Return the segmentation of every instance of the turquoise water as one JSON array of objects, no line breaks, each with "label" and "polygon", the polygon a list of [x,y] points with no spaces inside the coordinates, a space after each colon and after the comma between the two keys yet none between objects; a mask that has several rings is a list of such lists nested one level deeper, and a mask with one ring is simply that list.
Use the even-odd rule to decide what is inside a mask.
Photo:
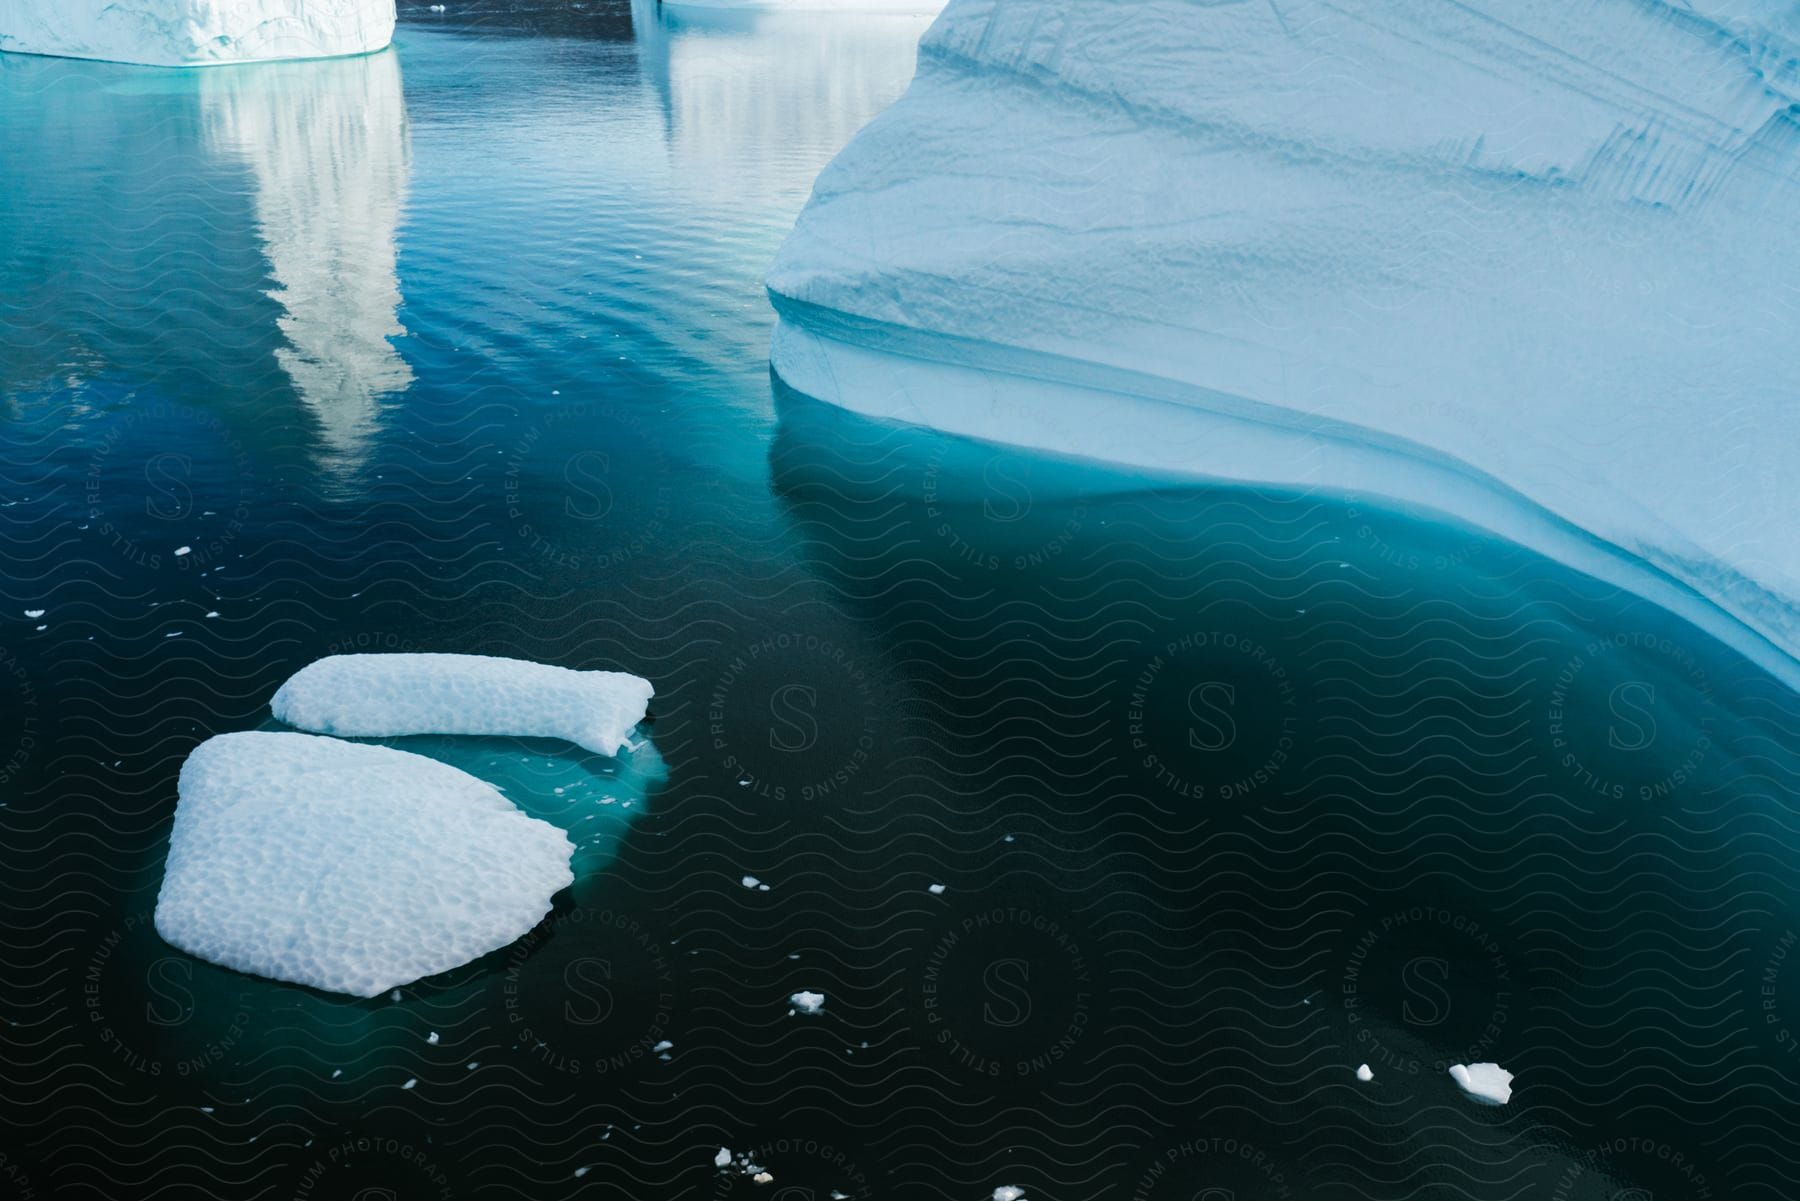
[{"label": "turquoise water", "polygon": [[[1472,532],[1429,525],[1365,501],[1161,485],[857,420],[771,383],[761,273],[829,155],[906,83],[919,21],[716,20],[601,6],[406,14],[394,52],[360,60],[181,73],[0,56],[0,893],[8,914],[0,957],[0,1196],[535,1197],[984,1197],[1004,1183],[1041,1198],[1794,1196],[1800,909],[1791,883],[1800,703],[1753,668],[1658,610]],[[543,925],[512,948],[370,1002],[230,974],[172,952],[150,926],[182,757],[208,735],[268,724],[267,699],[292,670],[335,650],[480,651],[644,673],[658,688],[645,748],[615,763],[521,740],[402,741],[476,771],[577,838],[577,881]],[[1442,1068],[1489,1058],[1518,1074],[1511,1106],[1484,1110],[1459,1097]],[[774,1185],[713,1169],[720,1145],[756,1156]],[[828,995],[815,1019],[788,1014],[797,989]]]}]

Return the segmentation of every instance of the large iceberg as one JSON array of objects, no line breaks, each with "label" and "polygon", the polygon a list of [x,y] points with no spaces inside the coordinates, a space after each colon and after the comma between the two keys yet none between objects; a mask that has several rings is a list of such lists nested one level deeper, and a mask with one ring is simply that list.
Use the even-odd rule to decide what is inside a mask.
[{"label": "large iceberg", "polygon": [[1490,528],[1681,611],[1785,676],[1800,681],[1800,350],[1800,6],[1789,0],[1525,0],[1203,3],[1179,0],[953,0],[923,40],[915,83],[826,169],[767,279],[779,317],[772,364],[794,389],[874,416],[1175,474],[1371,496]]},{"label": "large iceberg", "polygon": [[194,66],[282,59],[313,58],[368,53],[389,45],[396,22],[395,0],[8,0],[0,6],[0,51],[103,60],[155,66]]},{"label": "large iceberg", "polygon": [[174,826],[154,921],[164,940],[194,955],[238,970],[365,998],[460,965],[524,936],[548,912],[553,894],[571,883],[572,844],[556,827],[521,813],[493,787],[451,766],[407,752],[294,733],[244,732],[216,736],[195,749],[182,767]]}]

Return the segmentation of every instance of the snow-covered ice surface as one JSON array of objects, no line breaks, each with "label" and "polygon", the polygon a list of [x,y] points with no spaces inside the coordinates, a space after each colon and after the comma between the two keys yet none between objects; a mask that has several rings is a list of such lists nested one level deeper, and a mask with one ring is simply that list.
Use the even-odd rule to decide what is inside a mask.
[{"label": "snow-covered ice surface", "polygon": [[1167,473],[1367,496],[1478,525],[1678,610],[1792,681],[1800,681],[1800,455],[1792,331],[1800,326],[1800,9],[1787,0],[1605,0],[1573,7],[1559,0],[1196,5],[1178,0],[953,0],[923,39],[914,85],[828,165],[767,279],[779,316],[772,363],[795,390],[869,414]]},{"label": "snow-covered ice surface", "polygon": [[0,51],[92,59],[156,66],[191,66],[360,54],[378,50],[390,44],[396,20],[395,0],[8,0],[0,6]]},{"label": "snow-covered ice surface", "polygon": [[648,681],[628,673],[577,670],[521,660],[475,655],[395,653],[330,656],[308,665],[289,679],[271,700],[271,713],[278,720],[306,731],[352,737],[389,737],[413,734],[464,734],[559,738],[604,755],[616,755],[643,716],[654,691]]},{"label": "snow-covered ice surface", "polygon": [[1488,1105],[1504,1105],[1510,1102],[1512,1074],[1494,1063],[1477,1063],[1468,1065],[1458,1064],[1452,1066],[1447,1070],[1459,1087],[1474,1100]]},{"label": "snow-covered ice surface", "polygon": [[233,969],[365,998],[460,965],[522,937],[548,912],[553,894],[571,883],[571,843],[556,827],[526,816],[490,786],[444,763],[395,750],[294,733],[245,732],[214,736],[191,753],[179,776],[179,799],[155,921],[160,936],[181,950]]}]

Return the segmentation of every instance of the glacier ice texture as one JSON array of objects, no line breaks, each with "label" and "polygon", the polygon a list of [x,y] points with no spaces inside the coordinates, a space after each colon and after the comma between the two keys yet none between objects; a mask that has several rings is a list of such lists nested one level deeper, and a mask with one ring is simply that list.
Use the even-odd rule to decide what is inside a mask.
[{"label": "glacier ice texture", "polygon": [[1800,350],[1800,7],[1788,0],[1506,0],[1197,4],[1181,0],[953,0],[922,40],[914,83],[825,169],[766,280],[779,320],[770,356],[777,375],[799,392],[873,416],[1171,475],[1386,500],[1399,509],[1476,525],[1657,601],[1800,684]]},{"label": "glacier ice texture", "polygon": [[379,50],[390,44],[396,21],[395,0],[9,0],[0,6],[0,51],[101,60],[152,66],[195,66],[361,54]]},{"label": "glacier ice texture", "polygon": [[602,755],[617,755],[644,714],[654,690],[648,681],[628,673],[578,670],[508,658],[458,654],[394,653],[333,655],[316,661],[289,678],[271,699],[272,716],[303,731],[349,737],[389,737],[417,734],[498,735],[563,739]]},{"label": "glacier ice texture", "polygon": [[188,757],[179,776],[177,810],[154,921],[167,942],[202,959],[244,972],[362,997],[374,997],[402,984],[456,967],[523,937],[549,911],[553,894],[572,883],[570,841],[557,827],[524,815],[491,786],[443,763],[402,751],[295,733],[243,732],[209,738]]}]

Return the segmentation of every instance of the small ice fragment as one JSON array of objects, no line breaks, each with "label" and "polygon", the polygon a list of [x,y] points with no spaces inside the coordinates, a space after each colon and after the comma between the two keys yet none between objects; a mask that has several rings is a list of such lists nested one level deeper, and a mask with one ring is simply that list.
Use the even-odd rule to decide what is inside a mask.
[{"label": "small ice fragment", "polygon": [[335,1079],[340,1077],[342,1073],[340,1069],[335,1069],[331,1074],[331,1078]]},{"label": "small ice fragment", "polygon": [[574,1176],[578,1178],[583,1177],[589,1172],[590,1168],[585,1166],[575,1169]]},{"label": "small ice fragment", "polygon": [[928,886],[928,891],[934,895],[940,895],[945,892],[946,886],[940,883],[934,883]]},{"label": "small ice fragment", "polygon": [[1364,1063],[1356,1069],[1356,1076],[1359,1081],[1367,1082],[1373,1080],[1373,1073],[1368,1064]]},{"label": "small ice fragment", "polygon": [[417,1078],[409,1078],[401,1087],[405,1090],[411,1090],[417,1085]]},{"label": "small ice fragment", "polygon": [[994,1189],[992,1196],[993,1201],[1024,1201],[1025,1195],[1024,1190],[1017,1186],[999,1186]]},{"label": "small ice fragment", "polygon": [[1449,1067],[1449,1073],[1464,1092],[1477,1102],[1489,1105],[1504,1105],[1510,1102],[1512,1074],[1494,1063],[1478,1063],[1469,1065],[1457,1064]]},{"label": "small ice fragment", "polygon": [[765,1185],[771,1183],[773,1179],[772,1174],[766,1171],[760,1171],[752,1177],[753,1183],[760,1185]]},{"label": "small ice fragment", "polygon": [[730,1165],[732,1157],[730,1150],[726,1147],[721,1146],[715,1156],[713,1161],[716,1167],[722,1168]]},{"label": "small ice fragment", "polygon": [[432,1031],[428,1034],[427,1041],[428,1045],[437,1045],[439,1042],[439,1035],[436,1031]]},{"label": "small ice fragment", "polygon": [[214,1112],[214,1107],[208,1106],[200,1106],[200,1112],[210,1114]]},{"label": "small ice fragment", "polygon": [[758,878],[752,875],[744,875],[740,881],[741,886],[747,889],[755,889],[762,883]]},{"label": "small ice fragment", "polygon": [[24,615],[29,619],[36,619],[44,616],[46,609],[30,609],[24,610]]},{"label": "small ice fragment", "polygon": [[176,549],[173,553],[176,557],[182,557],[191,553],[191,546],[183,546]]},{"label": "small ice fragment", "polygon": [[789,999],[797,1011],[811,1015],[821,1012],[826,998],[822,993],[802,990],[791,995]]},{"label": "small ice fragment", "polygon": [[219,611],[214,610],[206,612],[205,616],[207,618],[218,618],[220,615]]},{"label": "small ice fragment", "polygon": [[479,1067],[479,1061],[471,1061],[466,1066],[466,1070],[474,1070]]},{"label": "small ice fragment", "polygon": [[395,1002],[399,1002],[402,998],[401,990],[395,987],[390,994],[390,1001]]},{"label": "small ice fragment", "polygon": [[672,1049],[674,1044],[668,1040],[662,1040],[652,1048],[654,1052],[663,1052]]}]

